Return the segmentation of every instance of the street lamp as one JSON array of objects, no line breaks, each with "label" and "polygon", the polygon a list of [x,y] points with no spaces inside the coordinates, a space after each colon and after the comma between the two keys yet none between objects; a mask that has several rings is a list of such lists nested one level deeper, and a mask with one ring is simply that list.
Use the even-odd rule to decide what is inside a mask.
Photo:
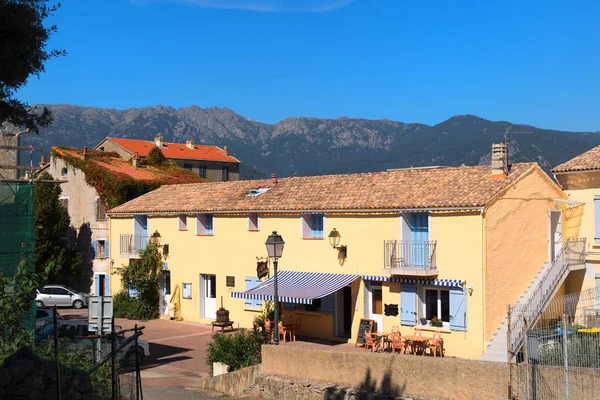
[{"label": "street lamp", "polygon": [[341,234],[335,229],[337,228],[333,228],[328,237],[330,243],[333,248],[339,251],[342,255],[343,259],[347,258],[347,246],[345,245],[339,245],[341,238]]},{"label": "street lamp", "polygon": [[278,260],[282,255],[283,249],[285,243],[281,235],[278,234],[277,231],[273,231],[271,235],[269,235],[265,243],[267,249],[268,257],[273,258],[274,272],[274,294],[273,298],[274,304],[274,345],[279,345],[279,332],[278,328],[279,318],[279,310],[278,304],[279,304],[277,276]]}]

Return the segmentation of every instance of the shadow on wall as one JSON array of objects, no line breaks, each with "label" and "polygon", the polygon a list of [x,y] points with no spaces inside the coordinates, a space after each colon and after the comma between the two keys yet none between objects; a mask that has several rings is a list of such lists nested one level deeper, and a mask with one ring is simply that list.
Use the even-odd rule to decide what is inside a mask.
[{"label": "shadow on wall", "polygon": [[61,278],[60,282],[67,282],[66,285],[88,294],[93,281],[93,261],[95,257],[92,245],[92,232],[89,223],[85,223],[80,226],[78,234],[76,229],[71,228],[72,230],[69,234],[70,243],[74,243],[74,248],[81,257],[80,273],[77,275],[68,274],[70,275]]},{"label": "shadow on wall", "polygon": [[[395,399],[405,394],[406,384],[399,386],[392,383],[392,371],[389,365],[385,372],[380,384],[371,376],[371,369],[367,368],[364,379],[356,389],[356,392],[352,398],[359,400],[390,399]],[[342,400],[348,398],[348,391],[335,387],[331,387],[327,389],[323,398],[333,400]]]}]

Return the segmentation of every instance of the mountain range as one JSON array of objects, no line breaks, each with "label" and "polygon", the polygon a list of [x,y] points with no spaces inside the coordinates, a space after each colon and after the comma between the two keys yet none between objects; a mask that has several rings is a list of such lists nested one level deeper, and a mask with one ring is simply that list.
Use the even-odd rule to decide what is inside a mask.
[{"label": "mountain range", "polygon": [[[242,161],[242,178],[247,179],[265,177],[273,173],[282,176],[308,175],[378,171],[395,168],[441,165],[447,166],[489,164],[491,144],[504,142],[504,130],[509,129],[508,140],[510,162],[536,161],[546,170],[600,144],[600,132],[569,132],[544,129],[502,121],[491,121],[472,115],[458,115],[433,126],[417,123],[406,123],[388,120],[372,120],[342,117],[337,119],[327,119],[300,117],[287,118],[275,124],[259,123],[240,115],[227,108],[202,108],[195,106],[180,108],[158,106],[120,110],[59,104],[46,106],[53,112],[54,123],[37,134],[24,136],[21,144],[41,147],[48,150],[55,145],[92,148],[107,136],[152,140],[157,133],[162,134],[165,141],[183,143],[190,137],[197,143],[230,147],[232,154]],[[29,163],[29,154],[22,154],[21,161]]]}]

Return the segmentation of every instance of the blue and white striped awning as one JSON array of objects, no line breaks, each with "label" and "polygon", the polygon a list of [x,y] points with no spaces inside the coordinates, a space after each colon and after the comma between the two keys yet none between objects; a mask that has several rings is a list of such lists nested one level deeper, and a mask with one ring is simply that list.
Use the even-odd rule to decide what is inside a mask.
[{"label": "blue and white striped awning", "polygon": [[[278,295],[280,302],[285,302],[303,304],[312,304],[312,300],[324,297],[346,286],[360,276],[349,274],[317,273],[309,272],[287,271],[278,271]],[[231,292],[232,298],[239,298],[259,300],[273,300],[273,276],[259,285],[244,292]]]},{"label": "blue and white striped awning", "polygon": [[427,279],[407,278],[391,276],[383,276],[363,275],[362,278],[364,280],[384,282],[396,282],[414,284],[435,286],[454,287],[461,287],[465,284],[464,280],[440,279]]}]

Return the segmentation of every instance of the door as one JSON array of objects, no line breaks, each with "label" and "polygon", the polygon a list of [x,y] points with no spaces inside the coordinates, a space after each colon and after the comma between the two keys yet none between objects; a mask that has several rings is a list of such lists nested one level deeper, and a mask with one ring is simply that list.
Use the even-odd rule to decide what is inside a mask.
[{"label": "door", "polygon": [[201,277],[201,286],[202,290],[201,301],[201,309],[203,312],[202,317],[206,319],[216,319],[217,302],[216,301],[216,275],[203,274]]},{"label": "door", "polygon": [[335,336],[345,338],[351,338],[352,309],[352,304],[351,287],[347,286],[335,292],[335,306],[334,310],[335,322]]},{"label": "door", "polygon": [[168,315],[168,305],[170,301],[171,295],[171,286],[170,271],[163,270],[160,274],[160,307],[161,313]]},{"label": "door", "polygon": [[429,238],[429,225],[428,227],[429,217],[428,213],[412,213],[411,235],[412,245],[412,264],[416,266],[427,266],[429,259],[429,248],[428,244]]},{"label": "door", "polygon": [[366,282],[365,286],[367,295],[367,300],[365,306],[365,317],[374,321],[374,331],[381,331],[383,327],[382,321],[383,311],[382,288],[380,283],[370,282]]},{"label": "door", "polygon": [[562,212],[559,210],[551,210],[550,215],[550,224],[549,247],[549,258],[552,262],[559,254],[562,248],[563,237],[562,236]]},{"label": "door", "polygon": [[71,304],[72,294],[67,290],[63,288],[52,288],[52,305],[63,306],[70,306]]},{"label": "door", "polygon": [[98,284],[98,288],[97,295],[103,296],[106,292],[106,277],[104,274],[100,274],[99,276],[98,274],[98,279],[99,283]]}]

